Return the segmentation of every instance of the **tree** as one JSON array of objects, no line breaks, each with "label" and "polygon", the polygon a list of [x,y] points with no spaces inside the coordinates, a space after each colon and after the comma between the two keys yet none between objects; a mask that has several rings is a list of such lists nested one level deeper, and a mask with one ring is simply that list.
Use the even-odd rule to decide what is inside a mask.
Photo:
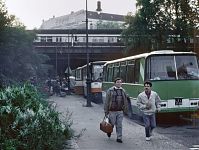
[{"label": "tree", "polygon": [[32,76],[43,75],[47,74],[44,72],[47,70],[42,70],[42,68],[46,66],[44,66],[45,61],[49,59],[47,56],[36,53],[34,49],[32,44],[35,37],[35,33],[34,32],[30,32],[25,30],[25,26],[16,19],[14,15],[10,16],[8,15],[4,4],[0,1],[0,17],[3,22],[1,22],[0,37],[0,78],[4,80],[1,82],[21,82],[25,81]]},{"label": "tree", "polygon": [[[152,7],[149,1],[145,1],[139,0],[141,1],[137,1],[137,7],[140,7],[134,17],[132,14],[126,16],[125,20],[126,22],[127,29],[124,30],[122,34],[124,41],[127,45],[128,54],[132,54],[141,53],[149,49],[150,45],[150,40],[152,37],[151,33],[153,28],[150,25],[151,20],[153,11]],[[141,4],[142,2],[143,6],[141,8]]]},{"label": "tree", "polygon": [[0,0],[0,17],[1,15],[0,20],[0,31],[1,31],[7,26],[11,23],[12,19],[8,16],[8,13],[5,7],[5,4]]},{"label": "tree", "polygon": [[126,23],[127,29],[123,33],[124,40],[128,46],[128,51],[132,53],[140,53],[144,51],[148,51],[167,48],[167,40],[172,37],[176,50],[182,50],[182,46],[186,52],[188,49],[188,45],[186,45],[189,38],[193,36],[193,31],[198,25],[198,1],[196,2],[192,0],[150,0],[152,1],[146,0],[137,0],[137,10],[135,16],[126,16]]},{"label": "tree", "polygon": [[173,39],[175,47],[177,51],[184,49],[186,51],[188,51],[188,45],[187,45],[190,38],[191,37],[193,37],[193,32],[197,25],[196,21],[197,15],[194,13],[193,8],[196,7],[197,4],[192,5],[190,2],[192,1],[190,0],[177,0],[179,1],[173,0],[169,0],[171,1],[165,2],[165,14],[169,16],[170,16],[170,32],[169,34],[175,35]]}]

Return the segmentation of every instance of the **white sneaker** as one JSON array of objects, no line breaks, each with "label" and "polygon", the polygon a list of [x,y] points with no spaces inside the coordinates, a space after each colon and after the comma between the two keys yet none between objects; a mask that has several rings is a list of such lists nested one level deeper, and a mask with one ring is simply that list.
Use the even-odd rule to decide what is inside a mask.
[{"label": "white sneaker", "polygon": [[146,137],[146,141],[150,141],[151,140],[150,137]]}]

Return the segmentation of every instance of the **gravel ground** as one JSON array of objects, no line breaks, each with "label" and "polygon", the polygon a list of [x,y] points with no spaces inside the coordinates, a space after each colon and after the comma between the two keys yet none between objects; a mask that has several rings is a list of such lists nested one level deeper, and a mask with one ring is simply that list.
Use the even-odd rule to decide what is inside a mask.
[{"label": "gravel ground", "polygon": [[102,120],[104,115],[103,110],[103,105],[92,104],[94,107],[83,107],[86,103],[85,99],[79,96],[72,95],[68,96],[68,94],[65,98],[51,96],[50,101],[54,101],[59,112],[65,113],[69,110],[72,114],[73,124],[72,126],[75,131],[75,135],[83,135],[78,138],[73,139],[70,143],[71,149],[82,150],[109,150],[113,149],[115,150],[119,149],[128,150],[181,150],[187,150],[194,146],[199,144],[199,130],[197,129],[186,126],[182,127],[173,127],[163,128],[159,127],[155,129],[151,142],[145,141],[144,127],[138,124],[132,120],[124,118],[123,125],[123,144],[115,142],[116,138],[115,129],[110,139],[106,136],[106,134],[99,130],[99,124]]},{"label": "gravel ground", "polygon": [[199,127],[189,126],[177,126],[179,127],[174,126],[172,127],[166,127],[168,128],[158,127],[156,130],[156,132],[159,134],[161,134],[177,142],[178,143],[179,143],[189,148],[194,148],[198,150],[199,150]]}]

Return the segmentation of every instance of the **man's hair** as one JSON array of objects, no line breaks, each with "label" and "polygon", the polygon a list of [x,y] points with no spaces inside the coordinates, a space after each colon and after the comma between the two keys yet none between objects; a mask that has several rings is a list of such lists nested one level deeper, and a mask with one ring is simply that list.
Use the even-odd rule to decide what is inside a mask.
[{"label": "man's hair", "polygon": [[146,81],[145,80],[144,85],[147,84],[151,86],[149,87],[152,87],[152,83],[150,81]]},{"label": "man's hair", "polygon": [[114,83],[116,83],[116,81],[121,80],[122,82],[122,79],[118,77],[116,79],[115,77]]}]

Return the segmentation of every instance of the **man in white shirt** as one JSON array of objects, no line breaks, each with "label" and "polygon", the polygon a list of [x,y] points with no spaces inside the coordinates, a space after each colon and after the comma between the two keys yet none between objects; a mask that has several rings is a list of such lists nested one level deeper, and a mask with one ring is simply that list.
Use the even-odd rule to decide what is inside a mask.
[{"label": "man in white shirt", "polygon": [[152,86],[152,83],[150,81],[146,81],[144,84],[144,91],[138,95],[137,99],[137,103],[138,107],[143,113],[143,119],[145,126],[146,141],[150,141],[150,137],[152,133],[152,131],[156,126],[156,122],[155,115],[156,111],[160,111],[160,102],[161,100],[158,94],[155,92],[151,90]]}]

